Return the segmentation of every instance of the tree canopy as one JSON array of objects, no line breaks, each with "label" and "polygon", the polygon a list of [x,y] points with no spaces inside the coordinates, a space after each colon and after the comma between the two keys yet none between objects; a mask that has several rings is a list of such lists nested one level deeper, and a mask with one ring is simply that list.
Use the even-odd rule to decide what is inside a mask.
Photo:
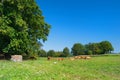
[{"label": "tree canopy", "polygon": [[70,52],[68,47],[65,47],[63,50],[63,57],[66,57],[70,55]]},{"label": "tree canopy", "polygon": [[87,52],[90,51],[91,52],[92,50],[92,54],[103,54],[108,53],[114,50],[113,46],[112,45],[109,41],[101,41],[103,42],[95,43],[90,43],[85,45],[86,50]]},{"label": "tree canopy", "polygon": [[38,55],[41,57],[46,57],[47,56],[47,52],[44,50],[42,49],[38,51]]},{"label": "tree canopy", "polygon": [[101,43],[100,41],[101,48],[103,53],[109,53],[114,50],[113,46],[112,45],[109,41],[102,41]]},{"label": "tree canopy", "polygon": [[81,55],[99,55],[103,54],[112,53],[110,52],[114,50],[114,49],[112,45],[109,41],[100,41],[102,42],[93,43],[89,43],[84,45],[80,43],[76,43],[72,45],[74,46],[71,48],[71,53],[68,47],[65,47],[62,51],[58,51],[50,50],[46,53],[44,50],[40,50],[38,54],[39,54],[40,57],[50,56],[53,57],[67,57]]},{"label": "tree canopy", "polygon": [[50,50],[47,52],[47,56],[55,57],[56,55],[56,54],[54,50]]},{"label": "tree canopy", "polygon": [[75,43],[72,48],[72,51],[73,55],[76,55],[74,56],[84,54],[84,49],[85,49],[83,45],[80,43]]},{"label": "tree canopy", "polygon": [[39,49],[41,45],[39,41],[40,40],[46,41],[50,30],[50,25],[46,23],[43,16],[42,17],[42,12],[36,3],[35,0],[0,0],[0,52],[14,54],[19,54],[26,53],[28,55],[30,53],[36,53]]},{"label": "tree canopy", "polygon": [[74,56],[79,55],[92,55],[92,54],[94,55],[98,54],[96,55],[100,54],[104,54],[109,53],[114,50],[113,46],[112,45],[109,41],[100,41],[102,42],[94,43],[90,43],[83,45],[80,43],[75,43],[72,48],[71,50],[72,50],[73,55],[76,55]]}]

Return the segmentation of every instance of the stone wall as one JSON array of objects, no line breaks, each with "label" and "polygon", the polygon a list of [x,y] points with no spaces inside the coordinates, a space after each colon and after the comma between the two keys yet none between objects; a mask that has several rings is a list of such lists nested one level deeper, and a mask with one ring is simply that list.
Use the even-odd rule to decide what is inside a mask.
[{"label": "stone wall", "polygon": [[22,55],[11,55],[11,60],[15,62],[21,62],[22,60]]}]

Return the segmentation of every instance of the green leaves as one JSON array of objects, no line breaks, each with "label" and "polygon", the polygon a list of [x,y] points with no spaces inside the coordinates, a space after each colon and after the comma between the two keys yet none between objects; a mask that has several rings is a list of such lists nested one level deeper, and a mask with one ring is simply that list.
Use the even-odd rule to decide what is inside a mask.
[{"label": "green leaves", "polygon": [[69,57],[70,53],[69,48],[65,47],[63,50],[63,56],[67,57],[68,55]]},{"label": "green leaves", "polygon": [[[40,40],[46,41],[49,33],[50,27],[51,26],[44,21],[44,17],[42,16],[42,12],[37,5],[34,0],[28,0],[30,1],[24,0],[2,0],[4,1],[0,2],[0,40],[1,38],[0,47],[1,52],[9,53],[14,54],[20,54],[24,53],[29,54],[29,52],[32,53],[36,53],[40,47],[42,45],[37,41]],[[5,46],[1,46],[4,44],[6,44]],[[4,40],[5,39],[7,40]]]},{"label": "green leaves", "polygon": [[113,48],[111,43],[108,41],[101,41],[103,42],[95,43],[89,43],[85,45],[83,45],[79,43],[74,44],[72,48],[72,51],[73,55],[93,55],[91,54],[95,55],[98,54],[96,55],[101,54],[109,53],[115,49]]},{"label": "green leaves", "polygon": [[11,34],[14,35],[10,32],[14,32],[14,29],[8,25],[11,23],[11,19],[10,21],[7,17],[3,16],[1,17],[0,18],[0,33],[4,35],[9,35],[10,37]]},{"label": "green leaves", "polygon": [[106,53],[110,52],[114,50],[111,43],[108,41],[103,41],[100,43],[102,51],[105,53]]},{"label": "green leaves", "polygon": [[83,45],[79,43],[75,43],[72,48],[72,51],[73,55],[79,55],[84,54],[84,50],[85,50]]},{"label": "green leaves", "polygon": [[92,51],[92,54],[103,54],[108,53],[114,50],[111,43],[108,41],[101,41],[103,42],[95,43],[90,43],[85,45],[86,49],[86,51]]}]

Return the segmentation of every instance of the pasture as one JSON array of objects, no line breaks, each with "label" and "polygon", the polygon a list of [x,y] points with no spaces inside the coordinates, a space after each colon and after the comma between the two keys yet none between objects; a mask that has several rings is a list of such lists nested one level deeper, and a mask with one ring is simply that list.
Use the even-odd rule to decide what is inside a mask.
[{"label": "pasture", "polygon": [[90,59],[86,60],[82,59],[76,60],[65,59],[62,61],[58,61],[54,60],[48,61],[47,58],[40,58],[37,60],[28,60],[21,62],[15,62],[3,60],[0,60],[0,80],[120,80],[120,56],[114,56],[110,55],[112,56],[103,56],[93,57]]}]

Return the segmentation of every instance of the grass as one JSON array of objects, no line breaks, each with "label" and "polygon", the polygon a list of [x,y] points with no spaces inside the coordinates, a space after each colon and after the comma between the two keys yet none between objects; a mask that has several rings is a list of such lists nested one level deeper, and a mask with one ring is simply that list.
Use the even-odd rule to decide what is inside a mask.
[{"label": "grass", "polygon": [[47,61],[46,58],[40,58],[37,60],[28,60],[21,62],[15,62],[3,60],[0,61],[0,80],[120,80],[120,57],[119,55],[117,56],[107,56],[93,57],[89,60],[77,60],[71,61],[68,59],[67,59],[63,61],[54,61],[56,60],[51,61]]}]

